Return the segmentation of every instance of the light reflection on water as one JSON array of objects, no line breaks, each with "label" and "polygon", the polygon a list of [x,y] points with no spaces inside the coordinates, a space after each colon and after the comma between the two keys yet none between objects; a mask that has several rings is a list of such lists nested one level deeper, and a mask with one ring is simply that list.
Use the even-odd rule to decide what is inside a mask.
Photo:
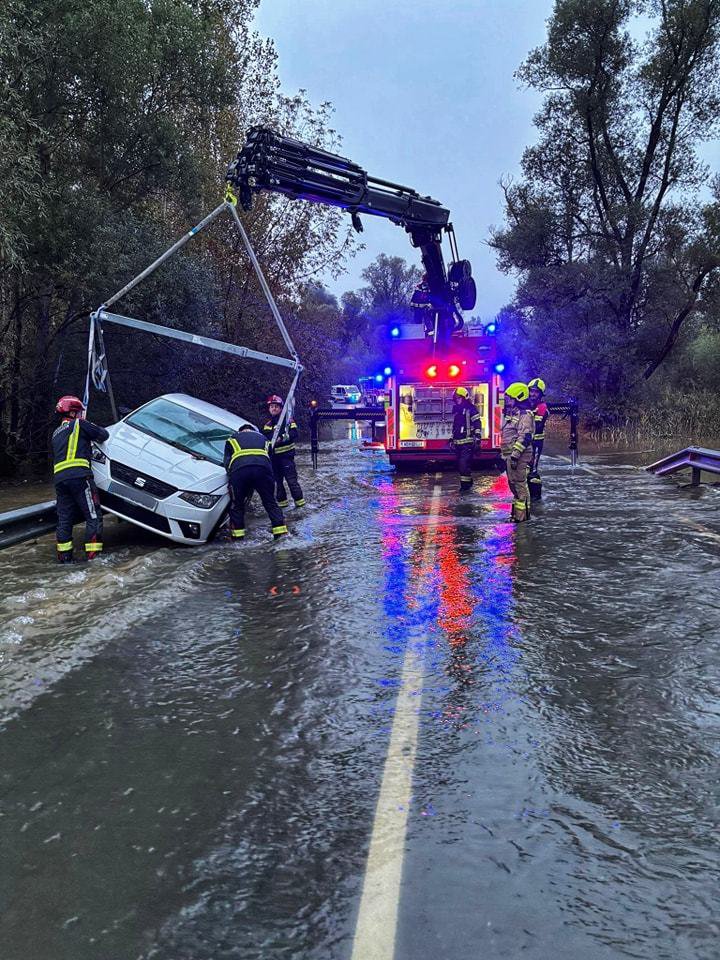
[{"label": "light reflection on water", "polygon": [[504,478],[483,478],[472,497],[459,499],[452,475],[441,478],[441,511],[428,523],[433,478],[391,476],[381,455],[332,441],[322,446],[319,476],[307,479],[310,507],[283,548],[266,542],[262,517],[242,552],[222,543],[186,552],[127,538],[95,571],[80,569],[67,578],[48,568],[46,546],[30,547],[12,566],[4,553],[2,638],[7,697],[21,713],[0,732],[4,869],[0,879],[2,958],[188,960],[347,957],[402,659],[409,645],[424,658],[420,737],[399,920],[397,960],[468,956],[607,960],[624,956],[655,960],[715,960],[717,937],[719,679],[716,520],[713,492],[687,494],[640,473],[621,457],[589,460],[593,475],[547,460],[544,502],[527,528],[508,524],[509,498]]}]

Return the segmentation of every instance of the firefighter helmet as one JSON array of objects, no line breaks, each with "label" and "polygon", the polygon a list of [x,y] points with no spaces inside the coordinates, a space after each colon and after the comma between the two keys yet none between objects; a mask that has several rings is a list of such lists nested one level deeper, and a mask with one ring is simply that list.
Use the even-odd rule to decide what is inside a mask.
[{"label": "firefighter helmet", "polygon": [[527,384],[520,382],[514,382],[504,389],[505,395],[519,402],[526,401],[529,397],[529,389]]},{"label": "firefighter helmet", "polygon": [[543,395],[546,391],[546,386],[545,381],[540,378],[533,378],[528,383],[528,387],[538,389]]},{"label": "firefighter helmet", "polygon": [[61,414],[80,413],[84,410],[82,401],[76,397],[71,395],[67,395],[60,398],[56,405],[56,412]]},{"label": "firefighter helmet", "polygon": [[268,405],[273,404],[277,404],[281,406],[283,405],[283,398],[277,395],[272,395],[267,398],[266,404]]},{"label": "firefighter helmet", "polygon": [[463,398],[469,398],[469,394],[468,390],[464,387],[457,387],[454,392],[454,396],[459,396]]}]

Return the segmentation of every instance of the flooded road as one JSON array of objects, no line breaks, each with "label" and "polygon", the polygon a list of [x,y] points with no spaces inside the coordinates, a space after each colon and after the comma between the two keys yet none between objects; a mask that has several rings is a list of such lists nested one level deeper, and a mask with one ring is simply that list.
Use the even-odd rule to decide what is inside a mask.
[{"label": "flooded road", "polygon": [[393,476],[381,454],[336,442],[324,447],[315,478],[301,459],[310,509],[290,516],[292,537],[273,545],[265,519],[257,515],[247,543],[176,549],[123,524],[112,531],[113,550],[91,567],[55,568],[50,540],[0,552],[0,844],[0,957],[4,960],[429,960],[466,958],[715,960],[719,953],[718,856],[720,849],[720,522],[717,487],[690,491],[639,470],[652,456],[612,452],[587,457],[574,472],[558,455],[545,458],[545,500],[530,524],[518,528],[506,522],[510,499],[503,477],[479,477],[473,494],[460,498],[453,475]]}]

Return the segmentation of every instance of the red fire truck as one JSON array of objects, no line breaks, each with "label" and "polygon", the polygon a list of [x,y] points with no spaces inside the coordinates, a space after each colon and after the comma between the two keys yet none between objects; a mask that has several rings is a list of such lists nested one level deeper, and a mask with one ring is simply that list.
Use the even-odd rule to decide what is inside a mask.
[{"label": "red fire truck", "polygon": [[470,323],[451,336],[447,349],[433,355],[432,344],[425,335],[422,324],[401,324],[392,329],[390,375],[388,382],[389,404],[386,409],[385,446],[391,463],[400,469],[424,469],[454,464],[456,456],[451,446],[453,393],[458,386],[466,387],[482,418],[483,438],[474,453],[474,466],[494,464],[500,458],[500,434],[503,387],[502,372],[505,366],[498,360],[493,325],[484,326]]},{"label": "red fire truck", "polygon": [[[420,251],[424,273],[412,299],[416,321],[391,328],[391,361],[382,373],[389,378],[390,401],[386,413],[386,449],[393,465],[426,468],[454,462],[454,453],[449,443],[452,424],[452,395],[457,385],[466,387],[482,416],[484,438],[475,454],[478,462],[496,461],[499,451],[502,364],[496,360],[494,339],[487,329],[466,327],[463,314],[475,308],[476,290],[469,261],[460,258],[448,210],[434,199],[405,186],[372,176],[351,160],[279,134],[270,128],[256,127],[248,131],[245,145],[227,169],[226,179],[238,192],[242,207],[250,210],[254,193],[269,191],[298,199],[347,209],[356,230],[362,230],[361,215],[382,216],[406,230],[412,246]],[[314,410],[315,430],[319,419],[382,419],[381,409],[368,407],[351,411]],[[443,238],[449,241],[451,260],[446,265],[442,244]],[[312,451],[315,463],[318,437],[314,434]]]}]

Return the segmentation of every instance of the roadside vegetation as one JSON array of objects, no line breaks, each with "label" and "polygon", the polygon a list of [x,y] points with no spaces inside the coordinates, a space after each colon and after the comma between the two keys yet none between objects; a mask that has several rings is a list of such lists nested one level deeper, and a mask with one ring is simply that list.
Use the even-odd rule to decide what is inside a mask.
[{"label": "roadside vegetation", "polygon": [[574,394],[581,399],[588,427],[599,432],[638,429],[652,435],[720,436],[720,175],[702,160],[702,145],[720,136],[720,0],[556,0],[545,44],[530,53],[517,78],[544,95],[536,120],[538,140],[523,153],[521,179],[504,181],[506,222],[491,235],[501,269],[519,277],[515,298],[502,312],[500,329],[509,356],[518,357],[518,373],[544,376],[556,394]]}]

